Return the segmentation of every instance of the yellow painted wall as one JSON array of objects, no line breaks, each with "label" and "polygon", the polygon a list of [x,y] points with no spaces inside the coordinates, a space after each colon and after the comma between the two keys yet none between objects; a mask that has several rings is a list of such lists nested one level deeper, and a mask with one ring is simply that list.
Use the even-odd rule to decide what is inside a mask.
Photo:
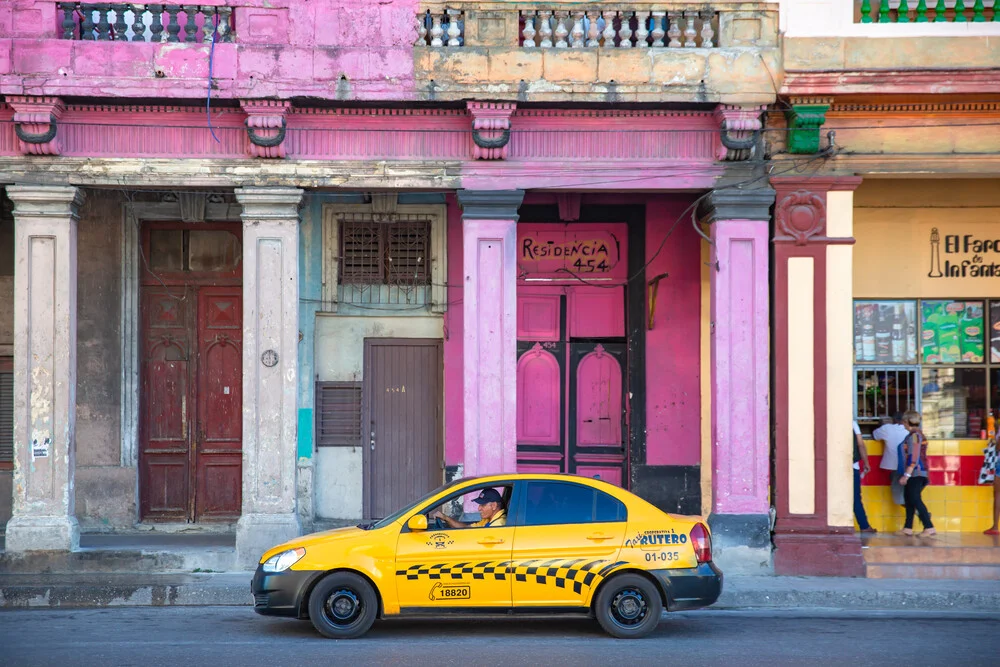
[{"label": "yellow painted wall", "polygon": [[813,514],[815,510],[815,444],[814,363],[815,359],[814,338],[814,281],[815,263],[811,257],[793,257],[788,259],[787,268],[788,293],[787,306],[791,309],[787,316],[788,328],[788,426],[789,460],[787,485],[789,497],[789,513],[794,514]]},{"label": "yellow painted wall", "polygon": [[[856,240],[853,273],[855,298],[955,298],[1000,297],[1000,178],[974,181],[866,180],[858,190],[854,210],[854,232]],[[993,246],[976,253],[972,247],[966,252],[966,238],[972,241],[988,242]],[[938,235],[938,255],[934,257],[931,242],[934,228]],[[995,276],[975,276],[988,266]],[[958,275],[948,275],[951,266]]]}]

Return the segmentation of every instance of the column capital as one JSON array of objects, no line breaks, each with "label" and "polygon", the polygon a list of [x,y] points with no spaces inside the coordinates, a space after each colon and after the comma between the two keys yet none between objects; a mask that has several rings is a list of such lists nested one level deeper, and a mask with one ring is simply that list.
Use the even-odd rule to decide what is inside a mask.
[{"label": "column capital", "polygon": [[79,208],[83,204],[85,196],[82,190],[76,186],[60,185],[18,184],[5,187],[8,196],[14,204],[13,213],[15,217],[27,217],[47,219],[68,217],[74,220],[79,220]]},{"label": "column capital", "polygon": [[854,191],[863,180],[859,177],[850,176],[846,177],[817,177],[811,178],[791,177],[770,179],[777,193],[774,216],[775,220],[774,242],[779,243],[793,243],[799,246],[820,243],[854,243],[851,237],[828,233],[827,224],[827,193],[831,191]]},{"label": "column capital", "polygon": [[857,189],[863,181],[862,177],[851,175],[847,176],[814,176],[810,177],[796,176],[778,176],[770,179],[771,186],[778,192],[794,190],[806,190],[816,192],[839,191],[852,191]]},{"label": "column capital", "polygon": [[524,190],[459,190],[457,193],[458,201],[463,210],[463,219],[496,220],[519,220],[518,210],[523,200]]},{"label": "column capital", "polygon": [[747,220],[770,221],[770,208],[775,199],[775,191],[769,187],[743,190],[735,188],[720,189],[711,191],[699,204],[697,212],[699,218],[708,223],[715,223],[727,220]]},{"label": "column capital", "polygon": [[234,191],[237,200],[243,209],[241,215],[244,220],[283,220],[291,218],[298,218],[298,209],[301,204],[304,190],[299,188],[281,187],[262,187],[251,186],[239,188]]}]

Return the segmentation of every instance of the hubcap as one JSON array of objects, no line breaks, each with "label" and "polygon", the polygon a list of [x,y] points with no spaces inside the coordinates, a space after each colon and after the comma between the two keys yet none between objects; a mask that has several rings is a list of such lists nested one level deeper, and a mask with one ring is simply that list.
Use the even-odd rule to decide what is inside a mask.
[{"label": "hubcap", "polygon": [[325,605],[325,611],[328,618],[334,625],[347,625],[351,623],[360,616],[362,604],[358,596],[351,589],[338,589],[329,596]]},{"label": "hubcap", "polygon": [[642,622],[648,611],[647,604],[641,591],[632,588],[628,588],[618,592],[612,601],[610,606],[611,616],[615,623],[623,627],[632,627]]}]

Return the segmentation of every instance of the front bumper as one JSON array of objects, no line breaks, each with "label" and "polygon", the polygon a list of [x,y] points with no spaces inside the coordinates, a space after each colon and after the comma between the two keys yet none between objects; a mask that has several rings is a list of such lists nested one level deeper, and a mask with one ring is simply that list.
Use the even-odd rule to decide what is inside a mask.
[{"label": "front bumper", "polygon": [[308,613],[305,602],[306,596],[312,585],[323,573],[314,571],[287,570],[276,573],[265,573],[259,565],[250,584],[254,599],[254,611],[259,614],[266,615],[296,617],[306,617]]},{"label": "front bumper", "polygon": [[716,602],[722,592],[723,574],[713,562],[700,564],[695,568],[653,570],[649,571],[659,582],[665,594],[667,610],[672,612],[696,609],[708,606]]}]

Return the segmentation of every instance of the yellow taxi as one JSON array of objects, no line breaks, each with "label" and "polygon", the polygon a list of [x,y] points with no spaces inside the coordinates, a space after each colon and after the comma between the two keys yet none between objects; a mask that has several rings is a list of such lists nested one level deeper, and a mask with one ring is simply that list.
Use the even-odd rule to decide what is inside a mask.
[{"label": "yellow taxi", "polygon": [[377,619],[414,614],[469,613],[583,613],[592,616],[614,637],[633,638],[648,635],[658,624],[662,611],[688,610],[712,605],[721,594],[723,575],[713,562],[710,531],[700,518],[666,514],[643,499],[601,480],[561,474],[507,474],[458,480],[437,489],[389,517],[362,525],[307,535],[264,552],[252,582],[256,613],[309,619],[322,636],[341,639],[362,636]]}]

